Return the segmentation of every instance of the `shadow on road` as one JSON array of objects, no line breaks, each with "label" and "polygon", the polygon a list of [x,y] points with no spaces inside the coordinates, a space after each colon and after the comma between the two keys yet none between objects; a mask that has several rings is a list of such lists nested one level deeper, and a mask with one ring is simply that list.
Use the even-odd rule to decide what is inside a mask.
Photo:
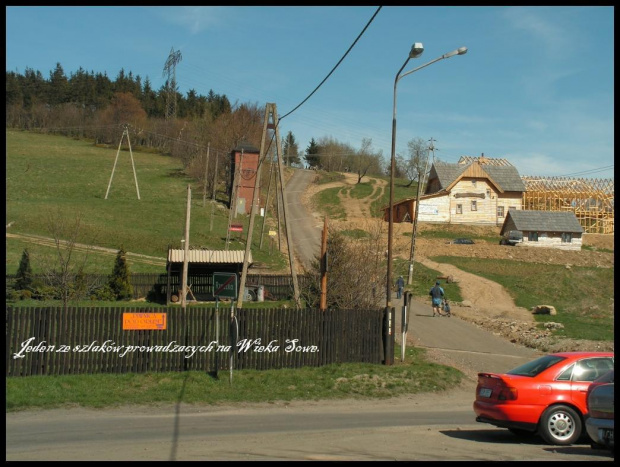
[{"label": "shadow on road", "polygon": [[447,430],[439,431],[443,434],[452,438],[488,443],[503,444],[517,444],[540,445],[545,445],[546,443],[540,437],[533,435],[529,435],[519,436],[515,435],[506,429],[482,429],[480,430]]},{"label": "shadow on road", "polygon": [[515,435],[508,430],[500,429],[483,429],[479,430],[440,430],[440,433],[451,438],[486,443],[537,446],[544,446],[543,450],[548,452],[561,454],[574,455],[594,455],[603,459],[615,456],[611,451],[603,449],[592,449],[589,440],[583,438],[576,444],[568,446],[555,446],[549,445],[541,438],[533,434],[520,436]]}]

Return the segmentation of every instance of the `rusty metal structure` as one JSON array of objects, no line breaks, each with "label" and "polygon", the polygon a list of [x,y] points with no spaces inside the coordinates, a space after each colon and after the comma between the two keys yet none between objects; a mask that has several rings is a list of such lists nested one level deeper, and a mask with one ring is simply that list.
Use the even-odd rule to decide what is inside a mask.
[{"label": "rusty metal structure", "polygon": [[522,210],[556,211],[573,212],[577,218],[585,233],[614,234],[614,179],[597,179],[557,177],[521,176],[526,188],[522,200]]}]

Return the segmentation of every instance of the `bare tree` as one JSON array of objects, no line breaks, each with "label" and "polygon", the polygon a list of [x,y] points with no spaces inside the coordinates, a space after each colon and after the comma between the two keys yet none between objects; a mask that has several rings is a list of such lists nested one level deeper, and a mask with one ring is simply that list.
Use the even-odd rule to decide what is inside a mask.
[{"label": "bare tree", "polygon": [[381,171],[381,166],[382,152],[374,153],[372,146],[372,139],[368,138],[363,138],[361,148],[350,159],[350,165],[357,174],[358,178],[357,184],[361,183],[362,179],[368,172],[377,173]]},{"label": "bare tree", "polygon": [[[55,252],[54,259],[48,264],[43,266],[43,277],[46,285],[53,287],[56,291],[64,309],[66,310],[70,301],[82,299],[90,294],[95,288],[94,281],[89,280],[85,272],[85,268],[92,246],[78,243],[82,229],[81,213],[77,213],[71,218],[63,213],[61,209],[57,209],[50,212],[47,219],[47,226],[55,244]],[[78,252],[82,253],[82,257],[78,259]]]},{"label": "bare tree", "polygon": [[408,141],[408,146],[409,158],[403,161],[404,163],[403,169],[407,177],[410,181],[407,187],[410,187],[414,181],[418,181],[420,184],[421,177],[426,168],[427,148],[425,141],[422,138],[418,137]]},{"label": "bare tree", "polygon": [[[329,228],[327,250],[328,261],[327,288],[327,308],[360,309],[376,309],[380,301],[377,295],[381,289],[380,284],[385,283],[384,253],[384,222],[377,220],[370,220],[363,230],[369,234],[360,238],[354,238],[346,233],[333,228]],[[306,289],[302,292],[308,304],[313,307],[318,307],[320,296],[320,268],[319,257],[316,257],[311,266],[309,274],[311,278]]]}]

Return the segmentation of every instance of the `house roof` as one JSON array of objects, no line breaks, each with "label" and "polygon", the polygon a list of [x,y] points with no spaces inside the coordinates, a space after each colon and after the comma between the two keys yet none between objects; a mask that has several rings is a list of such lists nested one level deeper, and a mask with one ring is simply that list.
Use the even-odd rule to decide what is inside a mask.
[{"label": "house roof", "polygon": [[517,170],[514,166],[484,165],[484,169],[494,181],[498,183],[504,191],[511,191],[526,192],[526,187]]},{"label": "house roof", "polygon": [[[511,165],[501,165],[481,164],[480,167],[498,186],[502,191],[513,191],[522,192],[526,191],[525,185],[515,167]],[[433,167],[442,188],[447,188],[466,172],[471,165],[479,162],[475,161],[465,164],[453,164],[439,161],[434,163]]]},{"label": "house roof", "polygon": [[[540,211],[520,210],[509,210],[504,225],[508,222],[508,218],[511,218],[517,230],[526,231],[566,232],[575,233],[583,233],[583,229],[574,213],[570,212]],[[501,229],[503,234],[504,227]]]},{"label": "house roof", "polygon": [[[191,263],[214,264],[241,264],[244,260],[245,250],[218,250],[196,249],[190,249],[188,252],[188,262]],[[169,249],[168,254],[168,263],[184,263],[184,249]],[[249,255],[248,263],[251,264],[253,263],[251,251],[250,250]]]}]

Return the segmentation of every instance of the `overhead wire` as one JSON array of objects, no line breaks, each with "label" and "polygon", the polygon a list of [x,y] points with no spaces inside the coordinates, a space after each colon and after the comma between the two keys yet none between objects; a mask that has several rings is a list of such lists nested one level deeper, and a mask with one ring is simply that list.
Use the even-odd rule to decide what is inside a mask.
[{"label": "overhead wire", "polygon": [[[278,126],[283,119],[294,112],[310,99],[335,71],[343,61],[366,31],[377,15],[382,8],[380,5],[373,15],[348,49],[332,69],[307,97],[291,110],[281,117],[279,117],[276,126]],[[275,137],[275,131],[274,131],[268,146],[265,152],[265,156],[263,158],[263,162],[265,159],[267,154],[268,154]],[[259,161],[259,166],[260,164],[262,161]]]},{"label": "overhead wire", "polygon": [[323,80],[319,84],[303,101],[290,111],[283,116],[279,120],[283,119],[295,111],[309,99],[325,82],[329,78],[342,62],[346,57],[362,36],[378,14],[382,7],[380,5],[371,18],[355,40],[346,52]]}]

